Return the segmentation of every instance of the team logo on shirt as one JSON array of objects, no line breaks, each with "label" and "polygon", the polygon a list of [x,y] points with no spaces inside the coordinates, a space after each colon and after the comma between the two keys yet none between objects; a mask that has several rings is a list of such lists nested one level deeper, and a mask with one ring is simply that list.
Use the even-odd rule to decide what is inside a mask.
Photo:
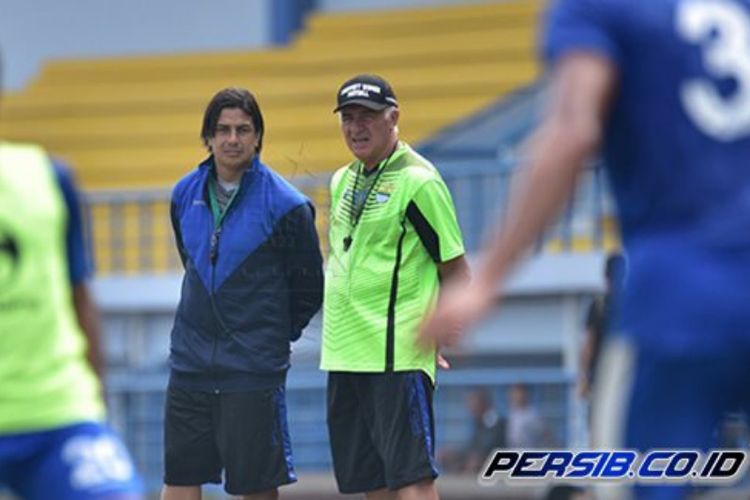
[{"label": "team logo on shirt", "polygon": [[375,201],[380,204],[387,202],[396,188],[395,184],[392,182],[385,182],[379,185],[375,194]]},{"label": "team logo on shirt", "polygon": [[394,182],[383,182],[383,183],[379,185],[377,191],[380,193],[391,195],[395,190],[396,186]]},{"label": "team logo on shirt", "polygon": [[[346,189],[343,196],[347,200],[357,205],[360,205],[366,202],[365,198],[367,194],[366,190],[353,191],[349,189]],[[391,191],[385,191],[381,188],[378,189],[371,197],[376,203],[381,204],[386,202],[391,198]]]}]

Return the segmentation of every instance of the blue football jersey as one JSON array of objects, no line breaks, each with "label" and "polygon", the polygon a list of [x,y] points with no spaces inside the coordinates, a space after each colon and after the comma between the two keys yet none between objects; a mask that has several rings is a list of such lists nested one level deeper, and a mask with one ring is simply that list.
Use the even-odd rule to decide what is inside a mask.
[{"label": "blue football jersey", "polygon": [[650,349],[707,353],[746,348],[750,342],[750,0],[558,0],[548,10],[542,46],[545,58],[552,64],[571,52],[593,52],[610,60],[619,71],[618,88],[606,126],[603,153],[618,211],[624,245],[629,258],[629,274],[622,304],[622,320],[625,330]]}]

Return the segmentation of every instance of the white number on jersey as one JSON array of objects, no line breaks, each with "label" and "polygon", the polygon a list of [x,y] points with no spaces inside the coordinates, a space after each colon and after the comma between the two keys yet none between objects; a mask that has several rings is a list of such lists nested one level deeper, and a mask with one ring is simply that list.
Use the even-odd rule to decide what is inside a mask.
[{"label": "white number on jersey", "polygon": [[680,90],[682,103],[688,115],[702,132],[718,140],[731,141],[750,134],[750,17],[745,9],[732,0],[687,0],[678,4],[677,17],[677,32],[688,42],[701,45],[703,50],[703,63],[709,74],[716,78],[732,78],[736,83],[736,89],[730,96],[721,96],[714,82],[704,78],[690,79],[683,84]]},{"label": "white number on jersey", "polygon": [[73,489],[84,490],[100,487],[111,482],[126,482],[132,479],[134,472],[130,459],[120,443],[112,437],[107,435],[100,436],[79,436],[71,438],[65,443],[62,453],[63,461],[71,466],[70,479]]}]

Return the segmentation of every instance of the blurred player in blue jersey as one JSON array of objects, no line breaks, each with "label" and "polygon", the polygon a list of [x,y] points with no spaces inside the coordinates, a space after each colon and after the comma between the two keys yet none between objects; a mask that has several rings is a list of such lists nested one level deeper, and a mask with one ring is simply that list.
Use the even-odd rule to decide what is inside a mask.
[{"label": "blurred player in blue jersey", "polygon": [[0,141],[0,490],[7,489],[24,500],[131,500],[140,498],[141,485],[127,451],[104,421],[105,411],[101,388],[102,359],[99,350],[99,328],[96,310],[86,283],[91,271],[84,250],[83,232],[77,192],[67,169],[50,159],[41,147]]},{"label": "blurred player in blue jersey", "polygon": [[[643,450],[654,448],[709,448],[722,411],[750,406],[750,338],[750,0],[560,0],[553,3],[546,18],[543,47],[552,74],[552,96],[543,121],[529,145],[529,161],[523,182],[513,194],[508,216],[484,253],[469,287],[452,286],[423,328],[423,341],[454,342],[456,325],[469,326],[497,302],[496,288],[563,206],[588,160],[602,150],[617,204],[624,246],[629,259],[629,271],[622,300],[623,343],[626,347],[606,353],[602,361],[604,371],[630,376],[599,384],[610,389],[606,394],[626,398],[619,441],[615,439],[618,420],[616,410],[600,421],[597,446],[625,446]],[[685,498],[686,488],[658,486],[638,490],[638,498]],[[614,400],[595,402],[617,410]]]}]

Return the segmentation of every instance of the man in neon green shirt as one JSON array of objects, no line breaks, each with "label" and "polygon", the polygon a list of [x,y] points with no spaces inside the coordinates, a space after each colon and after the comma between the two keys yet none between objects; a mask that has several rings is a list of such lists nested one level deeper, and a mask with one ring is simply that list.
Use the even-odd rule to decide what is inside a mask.
[{"label": "man in neon green shirt", "polygon": [[339,90],[335,112],[339,112],[343,137],[356,159],[335,173],[331,183],[330,250],[326,273],[321,368],[328,371],[328,423],[336,478],[341,493],[365,493],[368,499],[437,499],[434,481],[438,473],[434,463],[434,427],[431,401],[435,377],[436,351],[422,351],[414,346],[419,325],[436,300],[441,280],[469,274],[451,196],[435,167],[398,138],[399,107],[394,92],[386,80],[374,75],[358,75],[344,83]]}]

